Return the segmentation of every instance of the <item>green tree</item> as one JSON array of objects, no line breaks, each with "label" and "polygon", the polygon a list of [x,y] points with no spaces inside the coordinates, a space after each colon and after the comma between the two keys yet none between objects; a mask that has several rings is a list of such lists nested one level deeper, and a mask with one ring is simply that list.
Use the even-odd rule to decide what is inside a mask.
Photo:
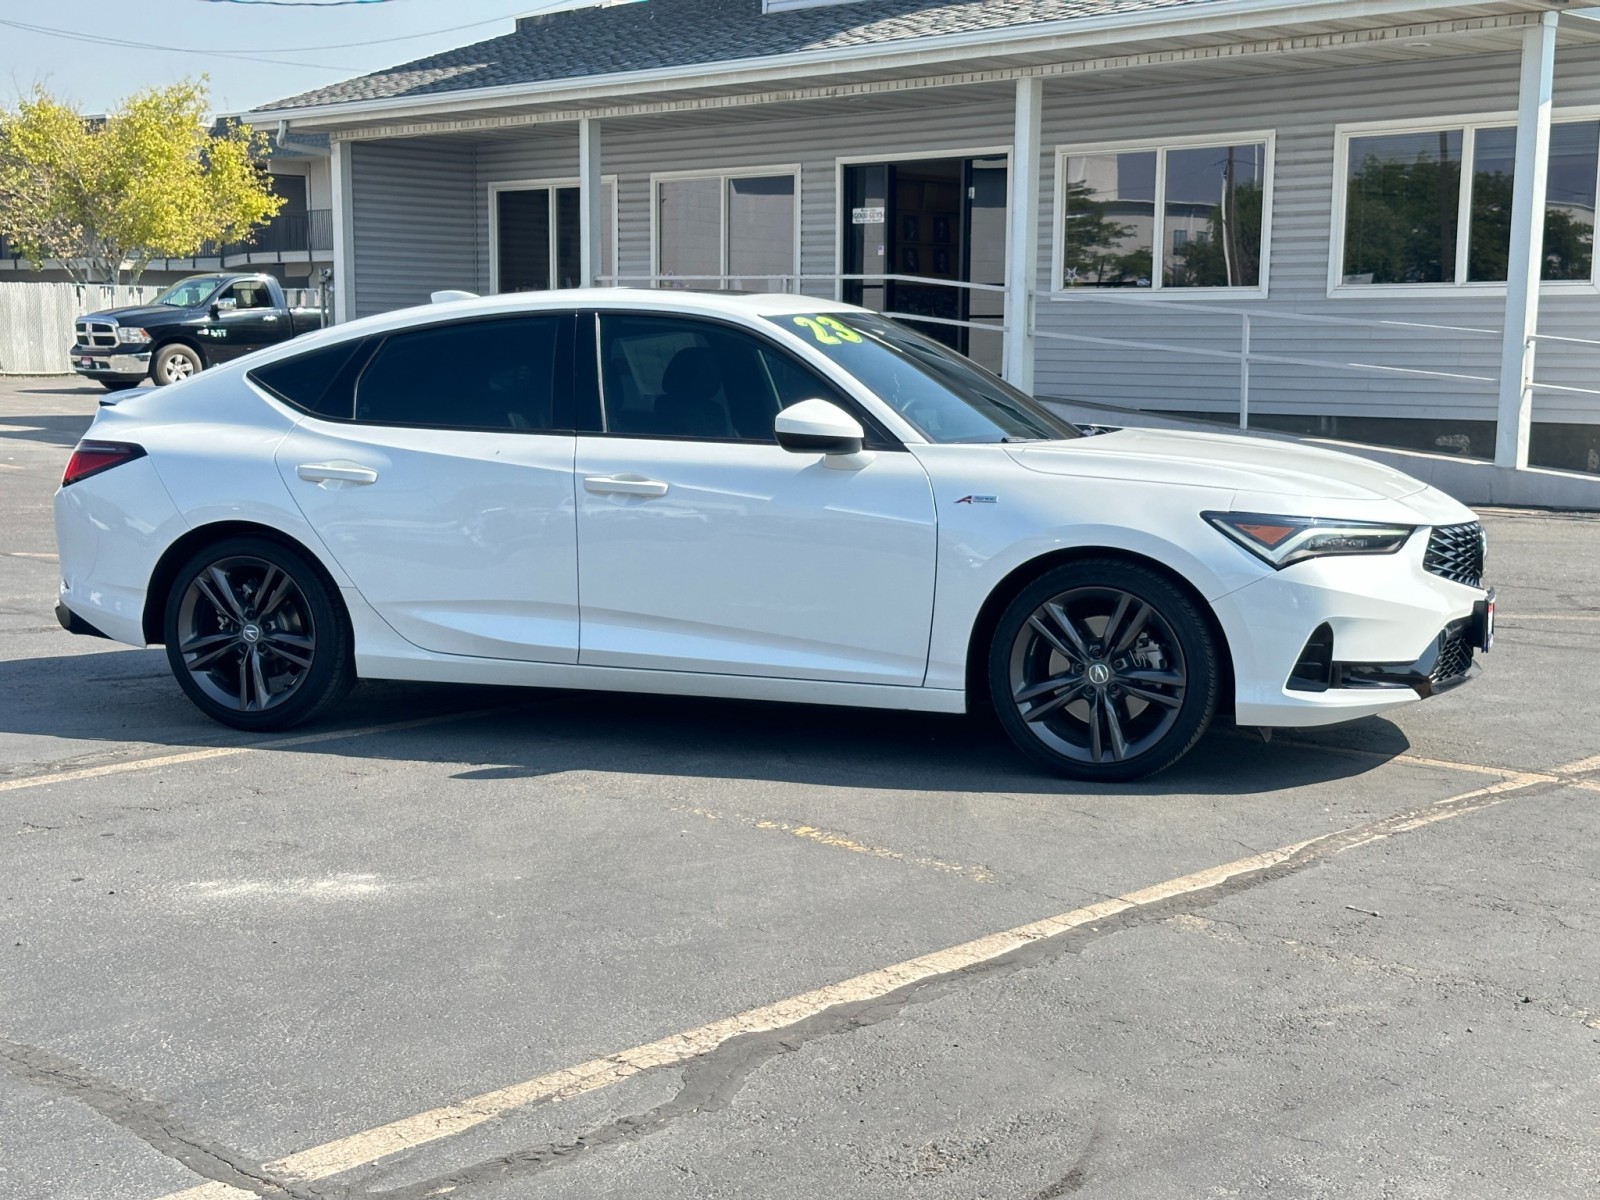
[{"label": "green tree", "polygon": [[1263,186],[1256,183],[1240,183],[1230,189],[1223,204],[1213,205],[1207,216],[1207,229],[1204,237],[1196,237],[1174,250],[1174,259],[1166,281],[1167,286],[1192,287],[1256,286],[1260,279],[1261,243],[1264,203]]},{"label": "green tree", "polygon": [[151,258],[196,256],[206,243],[246,240],[253,228],[271,218],[283,203],[256,164],[265,152],[265,139],[243,124],[231,123],[214,135],[206,120],[208,89],[204,77],[138,93],[105,118],[88,118],[39,88],[12,111],[0,111],[0,232],[38,267],[54,258],[81,282],[136,282]]},{"label": "green tree", "polygon": [[1093,188],[1084,181],[1066,184],[1064,203],[1066,216],[1063,234],[1063,287],[1100,286],[1133,278],[1149,278],[1151,256],[1147,247],[1123,254],[1121,243],[1136,232],[1135,227],[1112,219],[1110,202],[1099,200]]},{"label": "green tree", "polygon": [[1369,276],[1372,283],[1454,282],[1456,274],[1456,229],[1461,180],[1460,163],[1450,159],[1441,137],[1441,153],[1403,162],[1369,155],[1351,178],[1347,199],[1345,255],[1342,272],[1347,276]]}]

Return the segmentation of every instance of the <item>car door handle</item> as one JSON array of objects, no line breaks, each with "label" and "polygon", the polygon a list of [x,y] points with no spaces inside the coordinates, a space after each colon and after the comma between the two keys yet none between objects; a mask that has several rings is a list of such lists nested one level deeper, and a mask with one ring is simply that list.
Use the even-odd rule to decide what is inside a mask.
[{"label": "car door handle", "polygon": [[598,494],[613,494],[657,497],[666,495],[670,486],[665,482],[637,476],[623,476],[607,476],[585,477],[584,484],[587,491]]},{"label": "car door handle", "polygon": [[298,477],[302,480],[315,483],[346,483],[358,485],[372,484],[378,480],[378,471],[352,463],[314,463],[300,465],[297,471]]},{"label": "car door handle", "polygon": [[264,317],[265,322],[274,322],[278,320],[278,317],[275,315],[269,314]]}]

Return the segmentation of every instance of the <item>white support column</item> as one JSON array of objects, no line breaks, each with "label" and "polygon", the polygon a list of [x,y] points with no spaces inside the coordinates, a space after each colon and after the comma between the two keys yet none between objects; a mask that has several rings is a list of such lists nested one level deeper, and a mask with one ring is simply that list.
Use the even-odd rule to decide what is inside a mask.
[{"label": "white support column", "polygon": [[604,214],[601,166],[601,133],[598,119],[584,118],[579,121],[580,234],[581,273],[580,286],[593,287],[602,270],[601,255]]},{"label": "white support column", "polygon": [[1028,393],[1033,389],[1036,345],[1033,335],[1033,290],[1036,284],[1041,206],[1041,173],[1040,169],[1043,79],[1035,77],[1017,79],[1014,136],[1010,165],[1011,175],[1008,232],[1003,373],[1008,382]]},{"label": "white support column", "polygon": [[1543,241],[1548,168],[1557,13],[1544,12],[1539,23],[1527,28],[1523,35],[1506,304],[1503,338],[1495,464],[1522,470],[1528,463],[1535,344],[1531,339],[1537,331],[1544,250]]},{"label": "white support column", "polygon": [[330,145],[330,166],[334,302],[333,321],[341,324],[354,316],[353,221],[353,198],[352,143],[333,139]]}]

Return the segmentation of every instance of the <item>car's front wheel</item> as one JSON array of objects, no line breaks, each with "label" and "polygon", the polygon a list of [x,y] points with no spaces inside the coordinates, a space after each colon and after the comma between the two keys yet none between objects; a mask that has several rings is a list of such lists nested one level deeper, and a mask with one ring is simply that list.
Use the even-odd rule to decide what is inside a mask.
[{"label": "car's front wheel", "polygon": [[204,364],[198,352],[191,347],[180,343],[173,343],[157,352],[151,371],[151,377],[156,386],[163,386],[189,378],[203,370]]},{"label": "car's front wheel", "polygon": [[1054,772],[1077,779],[1113,782],[1141,778],[1172,765],[1192,747],[1209,725],[1218,704],[1221,672],[1215,641],[1193,600],[1159,573],[1131,561],[1098,558],[1078,561],[1050,570],[1021,590],[1002,614],[990,649],[989,685],[997,715],[1006,732],[1024,753]]},{"label": "car's front wheel", "polygon": [[164,630],[168,660],[182,689],[201,710],[219,722],[242,729],[259,731],[284,729],[310,720],[347,691],[354,679],[348,621],[333,591],[306,556],[290,546],[266,538],[244,537],[217,542],[192,556],[178,572],[166,602]]}]

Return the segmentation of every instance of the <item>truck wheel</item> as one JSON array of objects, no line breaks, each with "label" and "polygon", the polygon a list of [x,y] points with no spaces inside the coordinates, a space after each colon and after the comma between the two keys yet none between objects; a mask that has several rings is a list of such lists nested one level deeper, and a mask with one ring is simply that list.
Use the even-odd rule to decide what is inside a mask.
[{"label": "truck wheel", "polygon": [[152,367],[151,376],[156,386],[162,386],[189,378],[203,369],[204,364],[195,350],[183,344],[175,343],[164,348],[158,353]]},{"label": "truck wheel", "polygon": [[97,381],[105,390],[113,392],[119,392],[137,387],[140,381],[118,380],[102,379]]}]

